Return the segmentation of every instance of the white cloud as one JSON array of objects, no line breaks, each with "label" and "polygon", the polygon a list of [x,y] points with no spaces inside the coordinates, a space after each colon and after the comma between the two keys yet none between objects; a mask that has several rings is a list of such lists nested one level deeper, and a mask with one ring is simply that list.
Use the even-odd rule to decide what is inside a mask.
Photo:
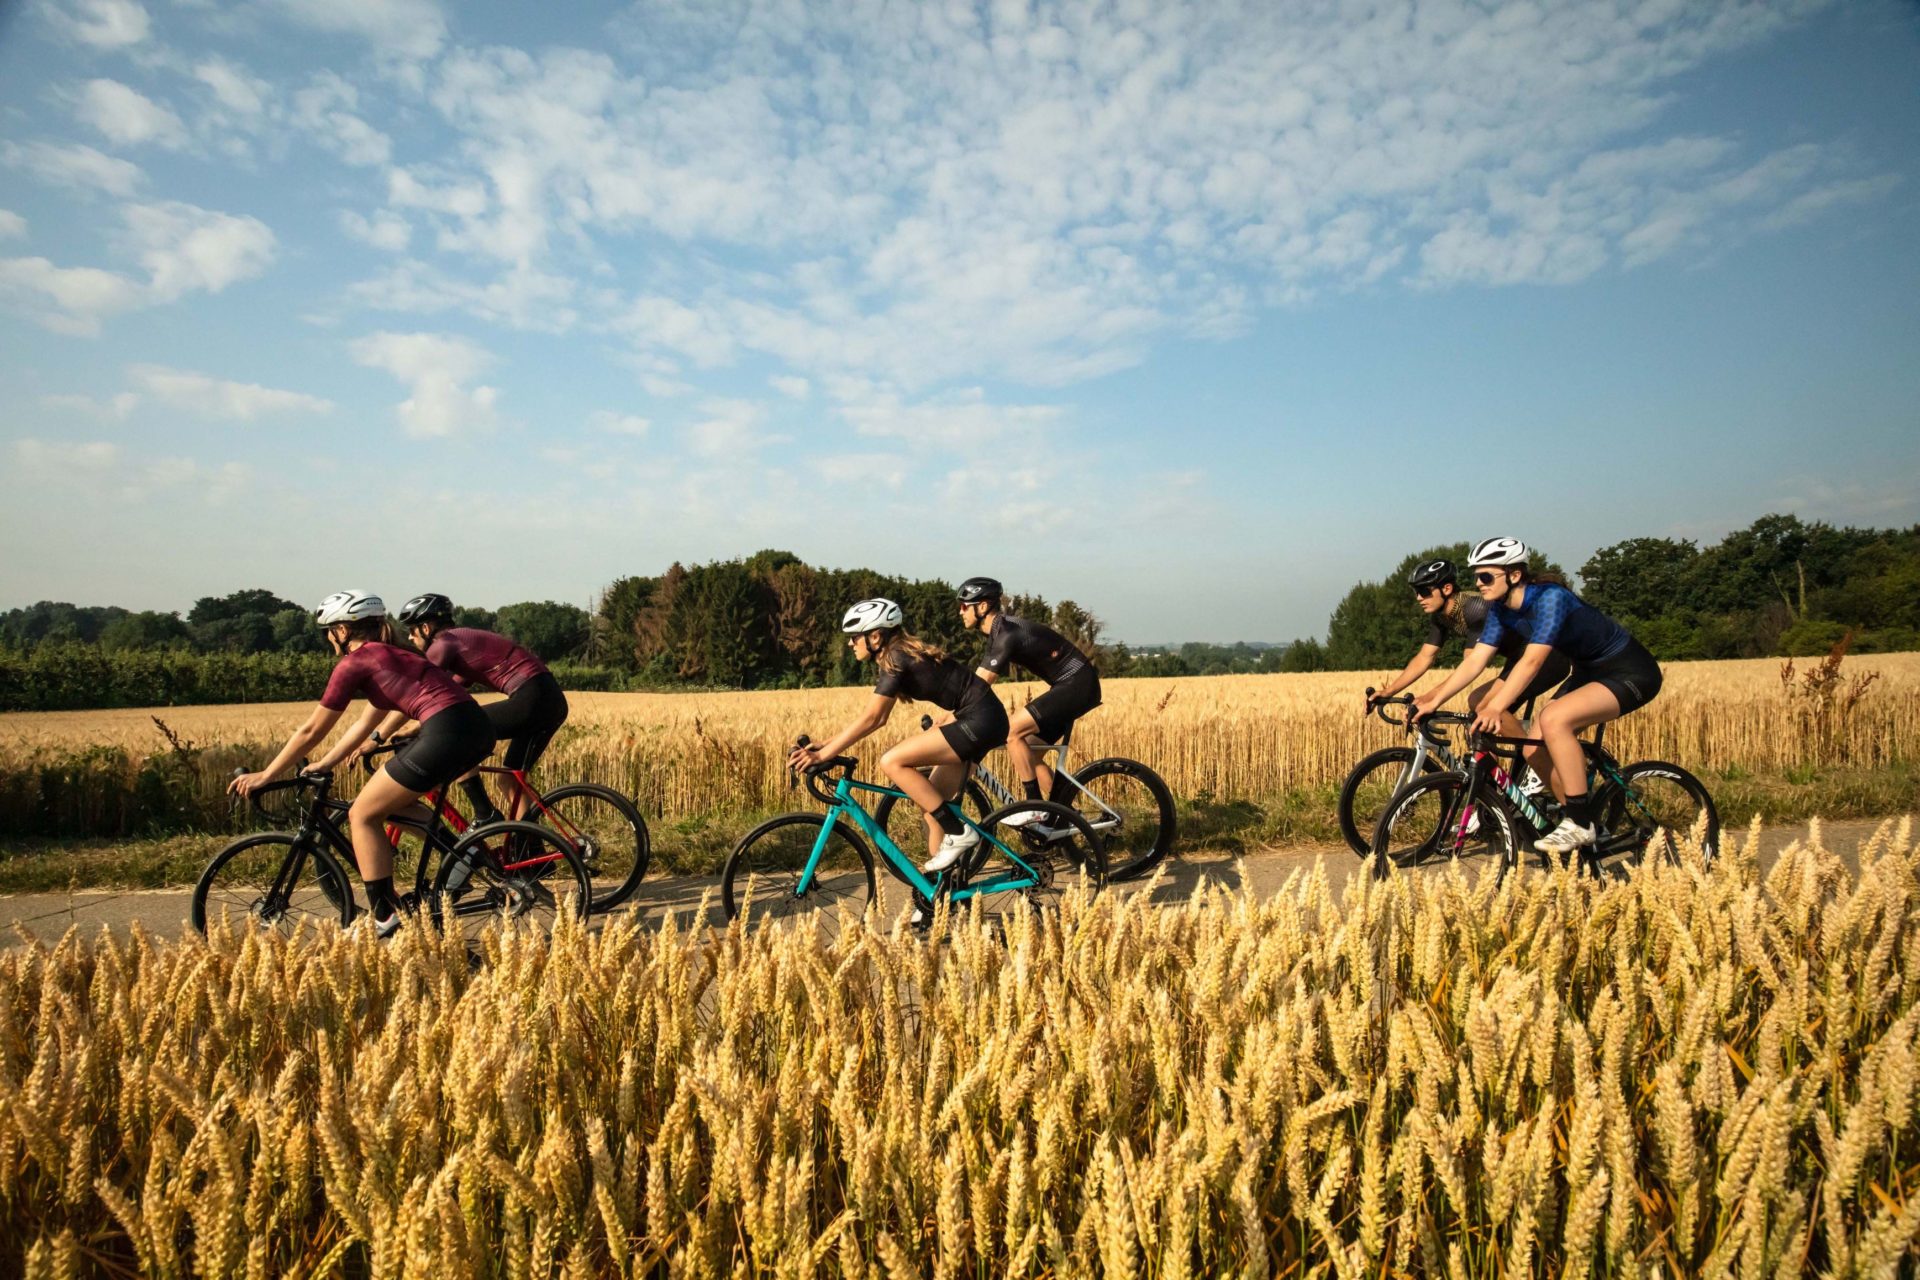
[{"label": "white cloud", "polygon": [[411,59],[429,58],[436,54],[446,37],[446,22],[438,5],[431,0],[271,0],[272,6],[297,23],[314,30],[363,38],[384,56]]},{"label": "white cloud", "polygon": [[396,408],[396,417],[409,436],[432,438],[445,437],[497,425],[497,390],[489,386],[466,387],[493,361],[489,352],[462,338],[442,334],[378,332],[355,341],[349,351],[359,364],[384,371],[409,387],[412,394]]},{"label": "white cloud", "polygon": [[571,304],[575,288],[571,280],[534,269],[513,269],[486,283],[471,283],[411,258],[377,277],[354,284],[348,292],[355,300],[378,309],[427,314],[453,309],[478,318],[519,328],[547,332],[566,332],[579,317]]},{"label": "white cloud", "polygon": [[20,144],[8,142],[0,145],[0,157],[10,166],[22,169],[51,184],[85,190],[96,190],[115,196],[128,197],[144,180],[145,175],[138,165],[83,145],[60,145],[43,142]]},{"label": "white cloud", "polygon": [[811,392],[811,382],[806,378],[794,376],[776,376],[770,379],[770,384],[783,395],[796,400],[806,400]]},{"label": "white cloud", "polygon": [[47,441],[30,437],[15,440],[15,458],[25,471],[39,478],[61,478],[78,473],[98,473],[113,469],[120,461],[120,448],[111,442],[77,442]]},{"label": "white cloud", "polygon": [[370,217],[348,210],[340,213],[340,224],[344,232],[353,238],[388,252],[401,253],[407,248],[411,238],[411,226],[404,217],[388,212],[377,212]]},{"label": "white cloud", "polygon": [[13,238],[24,238],[27,234],[28,224],[22,216],[9,210],[0,209],[0,239]]},{"label": "white cloud", "polygon": [[824,481],[830,484],[859,488],[879,485],[892,490],[901,490],[912,470],[911,460],[900,454],[873,452],[848,452],[816,456],[808,462]]},{"label": "white cloud", "polygon": [[210,90],[221,107],[244,121],[254,121],[266,114],[272,89],[269,83],[253,75],[244,68],[218,57],[202,60],[193,69],[192,76]]},{"label": "white cloud", "polygon": [[650,295],[637,298],[614,324],[643,349],[665,350],[690,359],[699,367],[709,368],[729,363],[734,355],[734,342],[720,321],[697,310],[664,297]]},{"label": "white cloud", "polygon": [[97,336],[104,318],[145,305],[148,292],[137,282],[111,271],[85,267],[62,268],[41,257],[10,259],[0,259],[0,298],[10,298],[38,323],[54,331],[75,336]]},{"label": "white cloud", "polygon": [[171,301],[191,291],[221,292],[232,284],[261,275],[273,260],[277,243],[271,229],[254,218],[211,211],[180,202],[129,205],[123,211],[128,245],[151,275],[149,287],[155,301]]},{"label": "white cloud", "polygon": [[589,415],[588,423],[595,431],[638,438],[647,435],[651,425],[650,420],[644,417],[605,410],[598,410]]},{"label": "white cloud", "polygon": [[129,378],[147,394],[159,402],[211,418],[251,421],[263,416],[282,413],[328,413],[335,407],[330,400],[302,393],[269,388],[256,384],[217,379],[207,375],[152,365],[134,365],[128,369]]},{"label": "white cloud", "polygon": [[124,421],[138,405],[139,397],[131,392],[120,392],[104,400],[81,394],[53,394],[41,396],[38,401],[42,407],[54,410],[106,421]]},{"label": "white cloud", "polygon": [[764,434],[761,429],[766,419],[766,408],[752,401],[715,397],[702,401],[698,407],[703,417],[689,426],[686,433],[687,447],[696,455],[718,461],[744,462],[765,445],[782,442],[786,437]]},{"label": "white cloud", "polygon": [[353,85],[333,72],[322,72],[293,96],[293,122],[321,145],[332,151],[349,165],[366,167],[387,165],[393,146],[387,135],[370,125],[358,114],[359,94]]},{"label": "white cloud", "polygon": [[153,101],[125,84],[109,79],[92,79],[82,86],[75,100],[76,117],[119,146],[150,143],[172,149],[184,147],[188,141],[187,130],[179,117],[171,109]]},{"label": "white cloud", "polygon": [[145,8],[134,0],[73,0],[71,10],[51,10],[57,24],[73,38],[96,49],[116,50],[143,43],[150,33],[150,20]]},{"label": "white cloud", "polygon": [[1052,405],[992,403],[981,388],[971,388],[916,402],[906,401],[896,389],[853,379],[836,379],[827,386],[839,414],[863,436],[902,438],[924,444],[964,450],[1016,432],[1030,433],[1056,426],[1063,416],[1061,408]]}]

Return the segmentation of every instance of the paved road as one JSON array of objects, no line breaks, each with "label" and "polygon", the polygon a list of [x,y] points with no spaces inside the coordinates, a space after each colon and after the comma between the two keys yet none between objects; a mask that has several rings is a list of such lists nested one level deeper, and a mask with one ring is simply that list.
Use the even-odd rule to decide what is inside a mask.
[{"label": "paved road", "polygon": [[[0,896],[0,939],[12,941],[20,931],[50,942],[71,927],[127,929],[136,919],[156,935],[175,936],[185,927],[190,891],[178,889],[33,894]],[[1229,890],[1245,883],[1263,895],[1277,890],[1293,872],[1308,870],[1322,858],[1337,891],[1362,865],[1342,846],[1273,847],[1242,857],[1204,851],[1181,857],[1157,883],[1121,886],[1123,892],[1152,892],[1157,901],[1183,900],[1198,884],[1209,881]],[[716,877],[670,877],[644,882],[637,910],[652,918],[670,910],[690,919],[705,895],[716,890]],[[1859,846],[1879,825],[1878,820],[1823,823],[1825,846],[1852,862]],[[1762,832],[1761,864],[1764,871],[1788,843],[1806,836],[1805,826],[1784,826]],[[1727,840],[1743,839],[1742,832],[1729,832]]]}]

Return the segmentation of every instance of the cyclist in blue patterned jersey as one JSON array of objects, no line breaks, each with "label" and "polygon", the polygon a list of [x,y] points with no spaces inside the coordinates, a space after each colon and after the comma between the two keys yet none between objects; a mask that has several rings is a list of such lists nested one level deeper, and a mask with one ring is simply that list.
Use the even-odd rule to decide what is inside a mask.
[{"label": "cyclist in blue patterned jersey", "polygon": [[[957,594],[962,625],[985,633],[989,643],[975,675],[990,685],[1017,664],[1048,684],[1047,691],[1028,705],[1012,713],[1006,747],[1026,798],[1037,800],[1053,793],[1053,771],[1040,763],[1029,738],[1057,744],[1078,718],[1101,705],[1100,676],[1090,660],[1080,649],[1051,628],[1004,613],[1000,607],[1004,589],[996,579],[975,576],[960,584]],[[1021,826],[1042,816],[1037,810],[1010,817],[1005,825]]]},{"label": "cyclist in blue patterned jersey", "polygon": [[[1596,837],[1584,755],[1577,736],[1581,730],[1614,720],[1648,703],[1660,690],[1663,675],[1655,658],[1619,624],[1582,600],[1562,583],[1535,576],[1528,567],[1528,549],[1515,538],[1494,538],[1478,544],[1470,557],[1479,593],[1490,607],[1480,641],[1443,685],[1416,700],[1415,715],[1425,716],[1479,676],[1509,632],[1523,637],[1527,648],[1499,692],[1483,700],[1476,714],[1475,728],[1500,734],[1503,713],[1556,651],[1572,663],[1572,673],[1535,723],[1550,761],[1552,788],[1565,804],[1565,815],[1560,825],[1536,842],[1538,851],[1563,855],[1592,843]],[[1528,753],[1536,772],[1545,773],[1550,762],[1540,759],[1541,747]]]}]

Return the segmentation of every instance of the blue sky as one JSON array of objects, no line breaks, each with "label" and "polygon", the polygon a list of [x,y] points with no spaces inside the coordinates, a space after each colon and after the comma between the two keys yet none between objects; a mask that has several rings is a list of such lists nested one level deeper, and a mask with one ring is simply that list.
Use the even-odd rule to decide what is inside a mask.
[{"label": "blue sky", "polygon": [[813,562],[957,579],[977,572],[1095,609],[1121,638],[1274,639],[1318,633],[1343,590],[1433,541],[1515,534],[1576,567],[1597,546],[1644,533],[1712,539],[1769,511],[1883,526],[1920,520],[1920,6],[1907,2],[1248,3],[439,5],[433,0],[0,0],[0,542],[0,607],[46,598],[164,608],[246,585],[313,599],[344,584],[494,604],[531,597],[587,602],[612,577],[781,546]]}]

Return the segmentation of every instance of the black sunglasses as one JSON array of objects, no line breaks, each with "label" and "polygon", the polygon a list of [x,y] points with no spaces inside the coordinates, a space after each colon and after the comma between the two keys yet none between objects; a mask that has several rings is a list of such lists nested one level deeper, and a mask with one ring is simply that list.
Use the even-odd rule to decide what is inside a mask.
[{"label": "black sunglasses", "polygon": [[1439,591],[1443,588],[1437,586],[1428,586],[1426,587],[1417,587],[1413,588],[1415,596],[1422,599]]},{"label": "black sunglasses", "polygon": [[1482,585],[1492,584],[1503,580],[1505,576],[1503,572],[1476,572],[1475,577],[1476,582]]}]

